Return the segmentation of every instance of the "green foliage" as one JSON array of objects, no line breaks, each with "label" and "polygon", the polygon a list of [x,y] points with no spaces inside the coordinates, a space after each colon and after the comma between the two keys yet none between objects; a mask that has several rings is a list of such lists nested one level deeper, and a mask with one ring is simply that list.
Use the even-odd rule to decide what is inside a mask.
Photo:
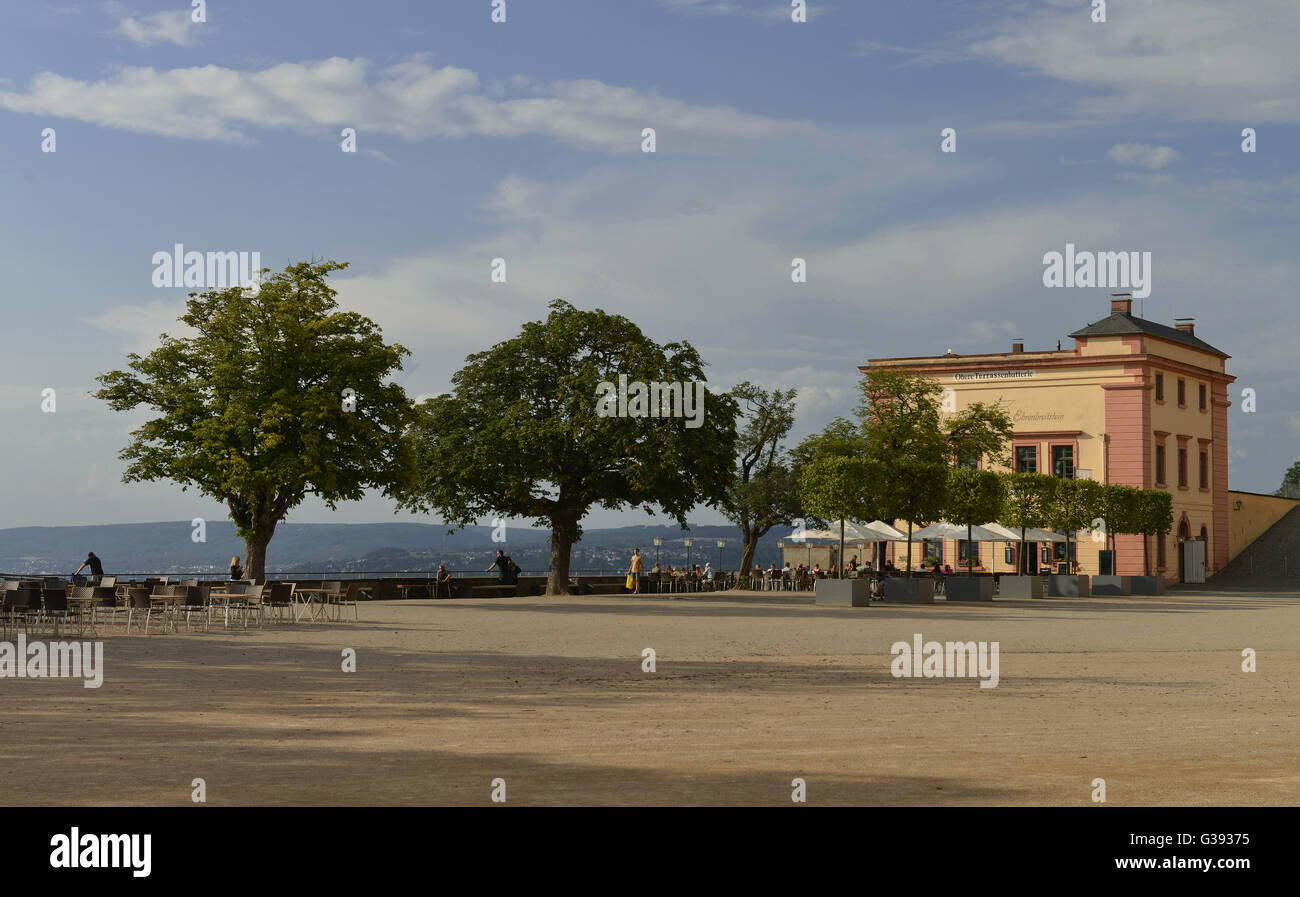
[{"label": "green foliage", "polygon": [[585,311],[556,299],[546,320],[527,322],[518,336],[468,357],[465,366],[452,377],[453,391],[421,404],[411,435],[417,446],[419,474],[402,502],[408,508],[437,511],[454,527],[490,514],[525,517],[553,530],[549,593],[566,589],[571,545],[581,536],[580,521],[591,507],[657,509],[686,526],[685,514],[699,503],[725,504],[735,465],[737,404],[729,395],[706,392],[702,426],[688,427],[682,418],[600,416],[597,412],[598,385],[625,375],[628,381],[704,382],[704,363],[689,342],[657,344],[626,318],[599,310]]},{"label": "green foliage", "polygon": [[760,538],[779,525],[790,525],[802,515],[797,476],[781,445],[794,424],[796,390],[765,390],[746,381],[732,388],[730,395],[738,404],[743,425],[737,437],[737,458],[725,501],[721,508],[724,515],[738,526],[742,535],[741,569],[749,569]]},{"label": "green foliage", "polygon": [[865,454],[867,446],[865,437],[860,426],[842,417],[836,417],[820,433],[810,434],[789,452],[792,465],[797,471],[814,458],[831,455],[858,456]]},{"label": "green foliage", "polygon": [[1056,481],[1048,511],[1049,525],[1069,536],[1090,526],[1093,520],[1103,512],[1100,484],[1092,480],[1051,477]]},{"label": "green foliage", "polygon": [[1168,534],[1173,528],[1172,494],[1162,489],[1142,490],[1140,499],[1137,531],[1146,536]]},{"label": "green foliage", "polygon": [[1009,445],[1015,431],[1009,415],[999,404],[989,405],[976,401],[944,421],[947,436],[949,464],[962,465],[983,458],[989,467],[1010,467]]},{"label": "green foliage", "polygon": [[1139,533],[1142,490],[1135,487],[1119,484],[1107,484],[1102,487],[1101,509],[1099,514],[1105,521],[1108,535]]},{"label": "green foliage", "polygon": [[1274,495],[1279,496],[1283,496],[1289,493],[1292,497],[1299,493],[1296,491],[1300,489],[1300,461],[1296,461],[1288,468],[1283,477],[1281,487],[1275,491]]},{"label": "green foliage", "polygon": [[1006,493],[1006,484],[1004,478],[994,471],[964,467],[948,468],[945,509],[942,516],[952,523],[974,525],[995,521],[1001,516]]},{"label": "green foliage", "polygon": [[[128,355],[128,369],[101,374],[96,396],[120,412],[145,407],[156,415],[135,430],[120,457],[129,462],[123,479],[127,482],[169,479],[223,502],[247,545],[246,572],[255,578],[263,574],[265,548],[278,522],[311,493],[333,508],[339,501],[358,500],[372,487],[390,495],[402,487],[411,469],[412,455],[402,435],[412,412],[403,388],[390,380],[409,351],[384,342],[380,328],[363,315],[339,310],[326,276],[347,267],[345,262],[297,263],[263,281],[256,291],[234,287],[191,294],[180,321],[195,332],[191,337],[161,336],[161,345],[146,356]],[[344,389],[355,394],[355,410],[345,409]]]},{"label": "green foliage", "polygon": [[1006,492],[1002,509],[997,519],[999,523],[1010,528],[1038,528],[1050,526],[1049,510],[1054,499],[1056,478],[1041,473],[1003,473]]},{"label": "green foliage", "polygon": [[815,458],[803,467],[799,481],[801,501],[809,513],[825,520],[872,520],[871,489],[871,470],[865,458],[840,455],[828,455]]},{"label": "green foliage", "polygon": [[858,410],[866,436],[866,454],[876,475],[872,481],[874,495],[872,503],[883,519],[931,522],[942,515],[950,447],[941,425],[939,406],[942,391],[934,380],[901,371],[874,368],[864,377]]}]

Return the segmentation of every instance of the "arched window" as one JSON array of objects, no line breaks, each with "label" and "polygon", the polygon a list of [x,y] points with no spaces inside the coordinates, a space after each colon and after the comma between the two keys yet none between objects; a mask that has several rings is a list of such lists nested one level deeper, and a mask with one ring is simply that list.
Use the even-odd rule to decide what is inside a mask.
[{"label": "arched window", "polygon": [[1204,524],[1200,529],[1200,533],[1199,538],[1203,541],[1208,542],[1208,535],[1207,528]]},{"label": "arched window", "polygon": [[1190,529],[1187,520],[1183,519],[1180,523],[1178,529],[1178,539],[1181,541],[1187,540],[1191,538],[1190,533]]}]

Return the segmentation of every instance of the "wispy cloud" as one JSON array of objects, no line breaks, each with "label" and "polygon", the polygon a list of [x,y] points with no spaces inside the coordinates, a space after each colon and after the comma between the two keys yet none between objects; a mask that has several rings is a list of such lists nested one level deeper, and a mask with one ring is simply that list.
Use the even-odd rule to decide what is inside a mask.
[{"label": "wispy cloud", "polygon": [[148,46],[159,43],[169,43],[184,47],[191,47],[197,45],[200,25],[192,21],[190,9],[168,10],[137,16],[125,13],[119,21],[116,32],[141,46]]},{"label": "wispy cloud", "polygon": [[970,50],[976,55],[1096,91],[1077,100],[1074,113],[1113,121],[1122,116],[1154,114],[1190,121],[1300,122],[1300,96],[1297,92],[1294,34],[1300,31],[1300,5],[1293,0],[1239,0],[1230,4],[1214,0],[1146,0],[1140,3],[1113,4],[1107,23],[1091,23],[1086,4],[1054,2],[1030,11],[1021,10],[994,24],[994,36],[971,43]]},{"label": "wispy cloud", "polygon": [[1182,155],[1176,150],[1167,146],[1154,146],[1147,144],[1116,144],[1107,153],[1107,158],[1121,165],[1141,167],[1154,171],[1180,159]]},{"label": "wispy cloud", "polygon": [[729,142],[789,136],[808,125],[750,114],[725,106],[703,106],[628,87],[612,86],[596,80],[561,81],[521,89],[518,81],[485,89],[474,72],[451,65],[436,69],[417,59],[384,68],[372,79],[368,60],[336,58],[310,62],[281,64],[250,73],[213,65],[177,69],[125,68],[98,82],[85,82],[50,72],[35,75],[26,91],[0,91],[0,106],[17,112],[58,116],[134,132],[204,140],[241,141],[250,128],[290,128],[314,131],[343,126],[415,140],[433,137],[491,137],[546,136],[579,146],[611,152],[638,152],[643,128],[656,128],[658,152],[713,152]]}]

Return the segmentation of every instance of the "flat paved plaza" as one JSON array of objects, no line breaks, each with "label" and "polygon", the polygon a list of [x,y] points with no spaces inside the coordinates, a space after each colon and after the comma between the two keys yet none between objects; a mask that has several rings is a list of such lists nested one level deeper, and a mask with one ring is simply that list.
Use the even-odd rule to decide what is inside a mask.
[{"label": "flat paved plaza", "polygon": [[[817,607],[808,595],[718,593],[677,600],[624,596],[362,603],[359,623],[270,625],[258,630],[141,636],[104,631],[103,687],[87,690],[80,680],[0,679],[0,804],[190,804],[193,779],[202,778],[212,805],[490,805],[494,779],[505,779],[507,804],[791,804],[792,779],[803,778],[810,805],[1092,805],[1093,779],[1105,779],[1108,804],[1259,805],[1300,804],[1300,595],[1288,590],[1233,592],[1206,590],[1149,598],[1013,600],[977,605]],[[919,634],[926,640],[999,642],[1000,683],[984,690],[974,678],[894,678],[889,646]],[[1258,672],[1242,672],[1242,650],[1256,651]],[[355,649],[357,672],[342,672],[342,653]],[[655,651],[656,672],[642,672],[646,648]]]}]

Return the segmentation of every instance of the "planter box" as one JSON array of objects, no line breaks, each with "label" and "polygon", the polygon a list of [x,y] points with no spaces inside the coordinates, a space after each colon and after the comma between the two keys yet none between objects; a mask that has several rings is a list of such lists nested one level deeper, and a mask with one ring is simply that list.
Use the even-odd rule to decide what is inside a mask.
[{"label": "planter box", "polygon": [[1043,584],[1042,577],[1037,575],[1002,575],[998,581],[999,598],[1043,598]]},{"label": "planter box", "polygon": [[896,578],[890,577],[885,580],[884,587],[884,601],[896,603],[934,604],[934,582],[932,578]]},{"label": "planter box", "polygon": [[1130,595],[1166,595],[1166,585],[1163,575],[1156,576],[1134,576],[1128,577],[1130,581]]},{"label": "planter box", "polygon": [[947,577],[945,584],[945,596],[948,601],[993,601],[993,578],[988,576],[958,576],[954,575]]},{"label": "planter box", "polygon": [[1131,577],[1126,575],[1122,576],[1112,575],[1097,575],[1091,577],[1090,588],[1092,596],[1126,596],[1131,594]]},{"label": "planter box", "polygon": [[815,581],[815,605],[863,607],[870,605],[870,581],[862,579],[821,579]]},{"label": "planter box", "polygon": [[1090,580],[1089,575],[1068,575],[1054,574],[1049,576],[1049,586],[1048,593],[1049,597],[1090,597]]}]

